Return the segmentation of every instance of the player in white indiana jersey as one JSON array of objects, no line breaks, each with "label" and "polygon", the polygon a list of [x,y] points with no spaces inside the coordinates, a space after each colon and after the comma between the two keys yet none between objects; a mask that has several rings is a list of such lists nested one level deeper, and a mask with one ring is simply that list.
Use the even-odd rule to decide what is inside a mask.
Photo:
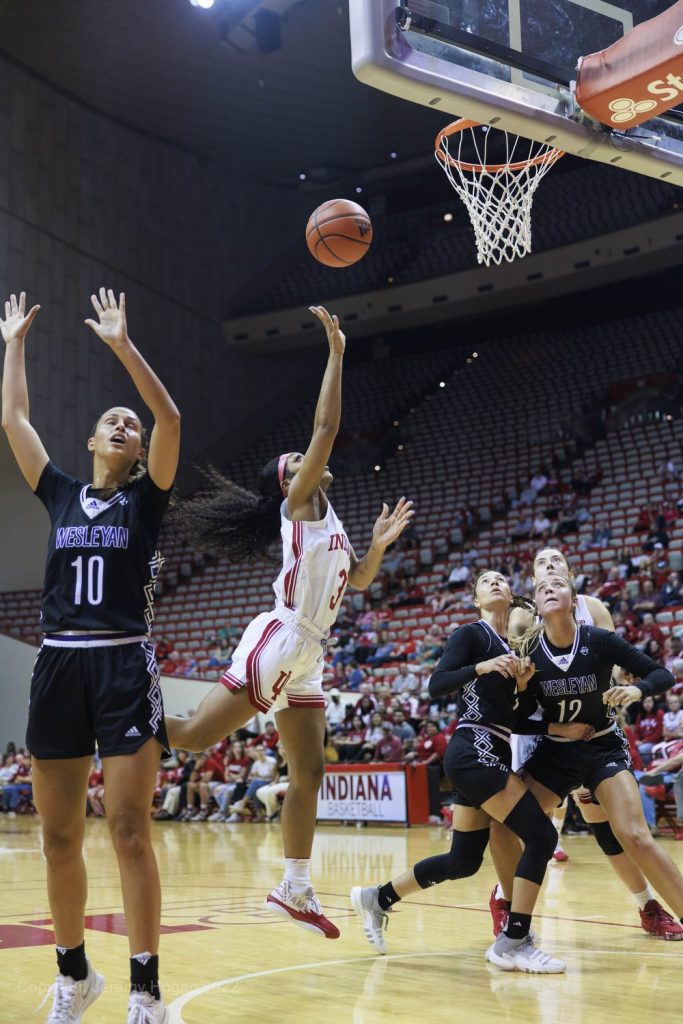
[{"label": "player in white indiana jersey", "polygon": [[324,772],[325,701],[322,686],[324,648],[347,585],[363,591],[377,576],[385,549],[396,540],[412,518],[412,503],[401,498],[391,515],[386,504],[375,524],[371,544],[363,559],[357,557],[327,497],[333,479],[327,465],[340,424],[342,365],[346,341],[337,320],[321,307],[310,308],[325,327],[330,353],[315,413],[313,433],[306,454],[287,452],[271,460],[261,471],[258,482],[259,496],[240,488],[214,471],[209,474],[211,489],[180,505],[176,518],[197,545],[236,562],[264,556],[279,534],[282,540],[283,566],[274,585],[276,603],[272,611],[257,616],[246,628],[224,678],[205,697],[192,719],[166,718],[170,745],[192,751],[204,750],[245,724],[256,711],[275,710],[277,726],[288,759],[290,783],[283,805],[281,822],[285,859],[284,880],[266,897],[267,908],[326,938],[337,938],[340,930],[325,917],[310,881],[310,859],[315,827],[318,793]]},{"label": "player in white indiana jersey", "polygon": [[[669,915],[657,900],[644,874],[623,850],[611,829],[606,813],[594,800],[589,790],[579,789],[573,793],[575,803],[615,872],[632,895],[638,907],[642,929],[660,939],[678,941],[683,940],[683,927]],[[510,862],[516,863],[518,852],[509,832],[495,823],[491,830],[490,846],[499,876],[505,876],[491,894],[490,906],[494,921],[494,932],[506,917],[508,901],[507,896],[511,891],[513,874],[510,870]],[[546,577],[559,575],[566,579],[573,578],[573,572],[564,554],[558,549],[547,548],[537,551],[534,560],[534,585]],[[575,616],[577,623],[615,631],[609,608],[596,597],[578,595]],[[509,632],[510,637],[521,636],[533,620],[533,611],[517,607],[510,613]],[[520,768],[526,759],[525,752],[519,748],[528,745],[526,737],[513,737],[513,768]],[[558,808],[553,817],[553,823],[560,829],[565,816]]]}]

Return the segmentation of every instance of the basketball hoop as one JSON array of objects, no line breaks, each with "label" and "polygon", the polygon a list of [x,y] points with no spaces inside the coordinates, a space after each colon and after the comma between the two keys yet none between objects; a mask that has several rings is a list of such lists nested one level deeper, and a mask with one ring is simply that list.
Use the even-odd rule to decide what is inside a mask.
[{"label": "basketball hoop", "polygon": [[[467,209],[475,234],[478,262],[487,266],[525,256],[531,251],[531,211],[534,193],[542,178],[564,152],[547,144],[523,139],[500,129],[488,128],[472,120],[460,119],[442,129],[435,139],[435,155]],[[504,135],[505,159],[502,163],[487,163],[488,138],[494,134],[497,140]],[[468,162],[463,153],[464,143],[473,146],[476,162]],[[450,147],[457,143],[457,153],[452,153]],[[474,130],[481,127],[483,134]]]}]

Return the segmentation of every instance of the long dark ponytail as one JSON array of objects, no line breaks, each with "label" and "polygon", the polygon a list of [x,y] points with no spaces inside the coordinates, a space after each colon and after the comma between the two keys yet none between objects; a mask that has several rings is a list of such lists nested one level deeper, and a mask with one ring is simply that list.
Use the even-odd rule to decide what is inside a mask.
[{"label": "long dark ponytail", "polygon": [[275,560],[268,550],[280,534],[280,507],[284,497],[279,474],[280,457],[276,457],[261,468],[257,481],[258,495],[234,483],[211,466],[203,470],[207,485],[190,499],[179,501],[172,513],[171,520],[188,538],[192,546],[236,563],[256,559]]}]

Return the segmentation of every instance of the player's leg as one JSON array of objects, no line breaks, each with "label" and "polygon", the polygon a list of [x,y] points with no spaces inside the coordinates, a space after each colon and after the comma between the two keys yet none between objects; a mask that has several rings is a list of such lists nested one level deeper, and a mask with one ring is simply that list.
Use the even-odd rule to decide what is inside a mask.
[{"label": "player's leg", "polygon": [[679,920],[683,917],[683,877],[671,859],[651,835],[644,817],[637,783],[632,774],[625,770],[601,781],[595,788],[595,794],[608,816],[613,832],[624,850],[656,890],[670,906]]},{"label": "player's leg", "polygon": [[328,938],[338,938],[339,929],[324,916],[310,880],[310,860],[316,823],[318,795],[324,774],[324,740],[326,725],[324,707],[308,707],[284,707],[276,712],[276,726],[287,757],[290,783],[283,803],[280,820],[285,858],[285,872],[282,882],[267,896],[266,903],[268,909],[290,918],[302,927]]},{"label": "player's leg", "polygon": [[166,1012],[159,990],[158,959],[161,906],[161,892],[159,874],[152,844],[149,809],[153,795],[162,748],[156,739],[150,738],[134,753],[116,756],[103,756],[102,760],[107,802],[107,819],[119,869],[130,954],[131,990],[129,1014],[134,1013],[139,1003],[148,1008],[150,1021],[164,1021]]},{"label": "player's leg", "polygon": [[54,1000],[48,1021],[80,1020],[80,1014],[91,1005],[103,989],[104,979],[93,970],[86,958],[84,943],[84,915],[87,896],[87,875],[82,853],[85,824],[85,802],[92,755],[77,758],[55,759],[32,758],[32,771],[34,802],[41,819],[43,849],[47,870],[47,891],[57,950],[58,974],[52,990]]},{"label": "player's leg", "polygon": [[578,807],[601,849],[606,856],[607,862],[624,885],[632,895],[639,912],[641,926],[647,933],[664,940],[677,941],[683,940],[683,926],[670,915],[659,902],[647,879],[636,863],[632,861],[615,836],[604,809],[594,801],[590,791],[582,789],[576,792]]},{"label": "player's leg", "polygon": [[254,708],[250,702],[246,687],[238,691],[231,691],[220,681],[209,692],[203,699],[194,715],[189,719],[167,716],[165,722],[170,747],[198,753],[214,745],[231,733],[242,727],[254,714]]},{"label": "player's leg", "polygon": [[405,897],[448,880],[455,880],[475,875],[481,866],[489,835],[490,816],[480,809],[455,803],[453,807],[453,817],[450,852],[431,857],[420,861],[399,876],[379,886],[355,887],[351,889],[351,902],[362,923],[364,932],[371,945],[380,953],[387,953],[384,933],[388,924],[388,913],[395,904]]},{"label": "player's leg", "polygon": [[165,722],[170,747],[201,753],[244,725],[258,711],[266,712],[278,695],[280,677],[296,665],[296,657],[302,641],[286,630],[273,614],[262,613],[248,625],[233,655],[231,667],[204,698],[193,716],[189,720],[168,715]]},{"label": "player's leg", "polygon": [[522,848],[518,837],[503,824],[492,819],[490,827],[489,848],[498,880],[489,898],[489,908],[492,916],[494,937],[498,936],[504,929],[507,923],[516,868],[522,853]]},{"label": "player's leg", "polygon": [[553,855],[553,859],[558,862],[564,862],[568,860],[568,855],[562,846],[561,839],[562,832],[567,812],[567,798],[563,802],[559,807],[555,808],[552,814],[552,823],[556,830],[558,836],[555,850]]}]

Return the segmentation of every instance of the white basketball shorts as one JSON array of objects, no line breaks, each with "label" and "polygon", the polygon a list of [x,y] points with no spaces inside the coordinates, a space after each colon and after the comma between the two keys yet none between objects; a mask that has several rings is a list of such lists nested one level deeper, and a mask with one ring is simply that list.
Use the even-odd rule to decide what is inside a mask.
[{"label": "white basketball shorts", "polygon": [[301,708],[325,708],[326,704],[322,687],[324,647],[321,640],[293,621],[284,621],[274,612],[259,614],[247,627],[233,655],[232,664],[220,680],[232,692],[247,688],[249,699],[254,708],[265,713],[271,708],[275,711],[290,707]]}]

